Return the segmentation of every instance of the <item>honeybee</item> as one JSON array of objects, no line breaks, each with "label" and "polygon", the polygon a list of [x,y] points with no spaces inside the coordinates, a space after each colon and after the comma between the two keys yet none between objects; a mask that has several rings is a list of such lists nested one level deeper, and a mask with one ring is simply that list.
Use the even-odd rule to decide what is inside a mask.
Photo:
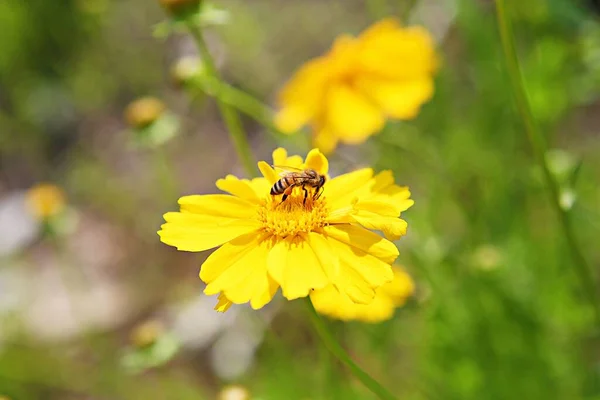
[{"label": "honeybee", "polygon": [[295,187],[301,187],[304,192],[303,204],[305,204],[308,196],[308,188],[313,188],[313,200],[318,199],[322,193],[322,190],[326,180],[325,176],[312,169],[301,169],[290,167],[276,167],[284,170],[284,172],[280,173],[281,178],[271,187],[270,194],[273,195],[277,195],[282,194],[282,204],[289,196]]}]

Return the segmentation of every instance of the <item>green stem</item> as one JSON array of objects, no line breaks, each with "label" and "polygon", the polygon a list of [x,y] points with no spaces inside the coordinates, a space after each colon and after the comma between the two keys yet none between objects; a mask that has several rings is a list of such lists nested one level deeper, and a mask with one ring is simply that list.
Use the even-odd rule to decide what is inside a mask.
[{"label": "green stem", "polygon": [[510,18],[507,12],[504,0],[496,0],[497,18],[506,65],[514,97],[522,120],[537,161],[542,170],[551,200],[556,212],[575,265],[577,274],[595,312],[597,322],[600,326],[600,303],[592,274],[575,236],[570,215],[560,204],[560,193],[559,186],[549,169],[545,156],[546,152],[546,142],[535,120],[526,94],[525,87],[514,43]]},{"label": "green stem", "polygon": [[253,96],[223,81],[212,79],[208,80],[205,78],[197,78],[190,83],[204,92],[207,92],[214,96],[224,103],[234,108],[252,118],[268,129],[271,134],[276,138],[285,136],[286,134],[282,132],[274,125],[272,116],[273,110]]},{"label": "green stem", "polygon": [[324,322],[314,308],[308,297],[305,301],[309,310],[309,314],[312,322],[319,336],[329,351],[340,361],[349,368],[353,375],[361,381],[370,391],[383,400],[395,400],[396,398],[384,387],[356,364],[337,341]]},{"label": "green stem", "polygon": [[[244,129],[242,123],[236,110],[216,96],[216,101],[237,153],[240,160],[250,177],[256,176],[256,164],[253,158],[252,152]],[[205,41],[201,30],[194,21],[190,19],[186,23],[190,33],[194,39],[198,47],[204,66],[209,77],[216,81],[221,81],[220,76]]]}]

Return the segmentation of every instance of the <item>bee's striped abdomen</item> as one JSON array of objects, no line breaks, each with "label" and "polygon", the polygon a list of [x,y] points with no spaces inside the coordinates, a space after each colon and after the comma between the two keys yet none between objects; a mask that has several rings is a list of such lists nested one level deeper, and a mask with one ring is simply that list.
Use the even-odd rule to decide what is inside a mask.
[{"label": "bee's striped abdomen", "polygon": [[283,193],[288,185],[285,177],[276,182],[272,187],[270,191],[271,196],[272,195],[278,195]]}]

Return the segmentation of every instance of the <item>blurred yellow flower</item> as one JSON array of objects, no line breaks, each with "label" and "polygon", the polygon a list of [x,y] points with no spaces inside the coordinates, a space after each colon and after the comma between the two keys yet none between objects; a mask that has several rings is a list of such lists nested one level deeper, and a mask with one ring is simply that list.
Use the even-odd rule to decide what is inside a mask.
[{"label": "blurred yellow flower", "polygon": [[160,336],[164,334],[165,328],[161,322],[157,320],[148,320],[134,327],[130,334],[130,341],[135,347],[140,348],[148,347],[156,342]]},{"label": "blurred yellow flower", "polygon": [[[220,294],[216,310],[225,312],[232,303],[239,304],[249,302],[254,309],[261,308],[270,301],[280,286],[285,298],[290,300],[308,296],[312,289],[321,289],[332,285],[354,302],[368,304],[374,299],[376,289],[394,278],[390,265],[398,255],[398,250],[390,240],[396,240],[406,233],[407,223],[399,218],[400,213],[413,205],[408,188],[395,185],[391,172],[387,171],[374,175],[372,168],[365,168],[327,180],[320,198],[305,197],[302,188],[297,187],[283,203],[281,196],[270,196],[270,188],[281,178],[270,165],[262,161],[257,164],[264,177],[247,180],[230,175],[217,181],[217,187],[230,194],[198,195],[186,196],[179,199],[181,211],[164,214],[165,222],[158,233],[162,241],[183,251],[202,251],[221,246],[208,257],[201,268],[200,277],[207,285],[204,292],[208,295]],[[273,165],[312,169],[325,176],[328,172],[328,161],[318,149],[311,150],[304,161],[300,156],[288,156],[286,150],[279,148],[273,152]],[[387,238],[382,237],[370,230],[382,231]]]},{"label": "blurred yellow flower", "polygon": [[276,124],[283,132],[292,133],[307,124],[313,125],[315,145],[326,153],[332,151],[339,141],[350,144],[360,144],[382,129],[386,118],[406,120],[416,117],[422,104],[430,99],[433,94],[433,75],[438,65],[432,38],[423,27],[402,27],[396,19],[389,18],[376,23],[356,38],[346,35],[340,36],[327,54],[310,61],[301,67],[281,91],[279,101],[281,108],[275,119]]},{"label": "blurred yellow flower", "polygon": [[59,214],[60,212],[64,210],[66,203],[66,197],[62,189],[55,185],[48,183],[41,183],[34,186],[27,191],[26,198],[26,203],[29,210],[33,216],[41,220],[44,220]]},{"label": "blurred yellow flower", "polygon": [[413,281],[406,271],[400,267],[394,266],[393,268],[394,276],[393,280],[377,289],[375,296],[372,302],[368,304],[356,304],[352,301],[344,294],[340,292],[332,285],[320,290],[313,291],[310,296],[312,302],[317,312],[337,319],[346,320],[358,320],[371,323],[376,323],[392,318],[396,308],[402,306],[405,302],[414,292],[414,285]]},{"label": "blurred yellow flower", "polygon": [[149,126],[161,117],[166,109],[166,107],[162,101],[153,97],[142,97],[130,103],[125,110],[124,115],[126,121],[129,126],[133,128],[140,129]]}]

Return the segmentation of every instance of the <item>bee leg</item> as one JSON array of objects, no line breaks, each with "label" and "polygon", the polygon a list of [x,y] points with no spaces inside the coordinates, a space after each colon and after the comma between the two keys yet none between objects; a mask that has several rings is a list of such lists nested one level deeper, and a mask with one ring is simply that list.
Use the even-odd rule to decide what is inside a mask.
[{"label": "bee leg", "polygon": [[305,204],[307,199],[308,193],[308,191],[305,186],[302,186],[303,192],[304,190],[304,195],[303,204]]},{"label": "bee leg", "polygon": [[282,197],[282,203],[287,199],[292,192],[294,187],[292,186],[290,186],[284,190]]},{"label": "bee leg", "polygon": [[313,200],[318,200],[321,196],[323,192],[323,187],[318,187],[313,196]]}]

